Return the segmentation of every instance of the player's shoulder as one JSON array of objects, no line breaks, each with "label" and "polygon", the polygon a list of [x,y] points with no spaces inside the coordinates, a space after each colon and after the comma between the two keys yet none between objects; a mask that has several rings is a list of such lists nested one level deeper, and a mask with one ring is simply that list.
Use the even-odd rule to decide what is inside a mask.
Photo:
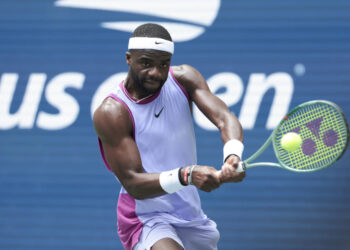
[{"label": "player's shoulder", "polygon": [[179,79],[186,78],[191,78],[191,75],[195,74],[199,71],[195,69],[195,68],[190,65],[186,64],[182,64],[184,65],[172,66],[172,70],[175,77],[178,81],[178,77]]},{"label": "player's shoulder", "polygon": [[196,69],[190,65],[186,64],[182,64],[184,65],[174,66],[172,66],[172,70],[175,78],[176,78],[177,81],[184,85],[191,84],[196,84],[199,80],[203,79],[203,78],[200,72]]},{"label": "player's shoulder", "polygon": [[119,134],[129,134],[132,129],[132,122],[128,111],[125,106],[121,103],[116,101],[112,98],[106,98],[102,103],[96,110],[93,117],[94,126],[97,133],[102,140],[114,135]]},{"label": "player's shoulder", "polygon": [[192,92],[195,89],[200,88],[207,85],[205,80],[200,72],[195,68],[190,65],[184,64],[183,65],[175,66],[171,67],[175,78],[179,83],[183,85],[188,92]]}]

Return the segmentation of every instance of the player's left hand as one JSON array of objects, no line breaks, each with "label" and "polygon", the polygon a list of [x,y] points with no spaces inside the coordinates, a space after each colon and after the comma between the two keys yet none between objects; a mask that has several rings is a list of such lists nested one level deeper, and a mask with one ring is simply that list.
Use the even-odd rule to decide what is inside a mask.
[{"label": "player's left hand", "polygon": [[197,166],[193,169],[192,176],[192,184],[194,185],[201,190],[206,192],[210,192],[215,189],[219,187],[221,183],[219,178],[217,174],[216,175],[217,171],[214,167],[207,166],[203,166],[195,165]]},{"label": "player's left hand", "polygon": [[221,171],[218,171],[219,176],[221,183],[232,182],[240,182],[244,179],[246,175],[245,172],[236,172],[236,170],[238,167],[238,165],[241,160],[238,156],[234,155],[230,155],[226,160],[221,169]]}]

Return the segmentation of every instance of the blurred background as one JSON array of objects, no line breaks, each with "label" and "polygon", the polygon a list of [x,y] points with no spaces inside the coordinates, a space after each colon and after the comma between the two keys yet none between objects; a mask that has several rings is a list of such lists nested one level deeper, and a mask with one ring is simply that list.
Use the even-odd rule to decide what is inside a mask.
[{"label": "blurred background", "polygon": [[[99,154],[97,140],[92,124],[91,114],[109,90],[123,79],[128,69],[124,59],[130,32],[143,22],[158,22],[168,28],[176,42],[172,65],[189,64],[198,69],[207,80],[210,87],[241,120],[245,133],[245,158],[255,152],[264,142],[285,113],[298,104],[315,99],[325,99],[337,103],[350,120],[350,2],[345,0],[266,1],[192,0],[164,1],[118,0],[13,0],[0,2],[0,249],[122,249],[117,233],[116,220],[116,204],[120,185],[104,166]],[[315,173],[301,174],[270,167],[250,169],[244,182],[237,184],[227,184],[209,194],[200,191],[204,212],[217,222],[221,235],[218,249],[350,249],[350,171],[349,166],[350,155],[349,151],[332,167]],[[195,108],[194,119],[197,142],[198,162],[221,168],[222,144],[218,133]],[[275,161],[271,147],[259,160]]]}]

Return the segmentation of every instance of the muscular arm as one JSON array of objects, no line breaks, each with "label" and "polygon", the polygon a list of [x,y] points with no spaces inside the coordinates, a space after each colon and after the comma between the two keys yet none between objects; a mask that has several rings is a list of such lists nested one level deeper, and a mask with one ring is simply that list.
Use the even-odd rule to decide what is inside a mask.
[{"label": "muscular arm", "polygon": [[[143,169],[140,155],[136,144],[132,135],[133,129],[133,125],[128,112],[122,104],[111,99],[107,99],[103,103],[96,111],[93,119],[95,129],[102,143],[106,160],[108,164],[113,172],[130,195],[136,199],[143,199],[150,198],[166,194],[162,188],[159,181],[160,173],[145,173]],[[197,188],[208,192],[219,187],[220,183],[219,179],[215,174],[216,170],[208,166],[200,166],[202,171],[197,175],[197,179],[195,184]],[[185,172],[182,171],[182,178]]]},{"label": "muscular arm", "polygon": [[140,155],[136,144],[132,136],[133,126],[130,116],[123,105],[109,98],[105,100],[101,106],[95,111],[93,120],[95,129],[102,143],[106,159],[113,172],[130,195],[137,199],[143,199],[157,196],[165,194],[159,183],[159,173],[145,173],[143,170]]},{"label": "muscular arm", "polygon": [[[181,66],[173,67],[174,76],[184,87],[188,93],[191,99],[210,121],[219,129],[223,143],[225,143],[233,138],[243,142],[243,131],[240,123],[234,114],[230,112],[226,104],[213,94],[211,92],[203,76],[194,68],[188,65],[183,65]],[[226,159],[222,169],[220,178],[222,182],[236,182],[240,181],[245,177],[245,173],[238,174],[235,171],[240,160],[238,156],[232,155]]]}]

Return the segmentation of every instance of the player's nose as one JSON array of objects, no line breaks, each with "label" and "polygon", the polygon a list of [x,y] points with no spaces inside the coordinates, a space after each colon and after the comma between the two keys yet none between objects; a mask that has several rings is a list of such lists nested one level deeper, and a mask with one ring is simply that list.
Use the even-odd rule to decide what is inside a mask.
[{"label": "player's nose", "polygon": [[159,68],[155,66],[156,67],[151,68],[148,72],[149,77],[153,79],[161,79],[162,75],[162,73]]}]

